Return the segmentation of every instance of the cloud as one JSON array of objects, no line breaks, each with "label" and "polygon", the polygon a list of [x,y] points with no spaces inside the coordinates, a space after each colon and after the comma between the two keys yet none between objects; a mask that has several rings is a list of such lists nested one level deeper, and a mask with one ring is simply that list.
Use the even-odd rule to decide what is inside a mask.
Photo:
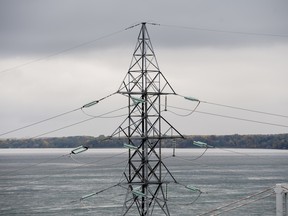
[{"label": "cloud", "polygon": [[[288,52],[287,37],[278,37],[276,34],[288,34],[287,22],[288,18],[286,1],[233,1],[225,0],[220,2],[211,0],[171,2],[163,1],[145,1],[146,7],[139,1],[70,1],[18,1],[9,0],[0,2],[0,56],[0,69],[12,68],[32,60],[33,63],[18,67],[10,71],[0,74],[1,125],[0,132],[26,125],[78,107],[116,91],[127,72],[139,31],[139,26],[120,33],[115,32],[143,21],[155,22],[163,25],[149,25],[148,28],[160,68],[177,93],[196,97],[202,100],[277,113],[287,113],[287,64],[286,57]],[[184,120],[165,112],[169,121],[185,134],[270,133],[285,133],[288,129],[244,122],[196,113]],[[72,135],[108,135],[121,123],[122,118],[115,119],[100,119],[51,134],[51,136]],[[12,136],[32,136],[88,118],[83,113],[79,112],[44,125],[10,135]],[[198,111],[234,115],[239,115],[244,118],[257,118],[264,121],[286,124],[285,120],[235,112],[202,104]],[[94,114],[99,114],[125,106],[126,98],[116,97],[88,111]],[[186,101],[170,98],[169,104],[189,108],[194,107]],[[238,34],[234,32],[249,32],[275,34],[271,36],[247,34]],[[97,39],[94,43],[79,47],[77,45]],[[68,52],[61,52],[74,47]]]},{"label": "cloud", "polygon": [[[272,37],[243,34],[235,34],[227,32],[249,32],[273,34],[277,35],[281,34],[288,35],[287,13],[288,5],[287,1],[271,1],[267,0],[247,1],[232,1],[226,0],[221,2],[208,0],[204,1],[184,1],[178,2],[156,1],[146,1],[144,6],[138,2],[128,0],[119,2],[111,1],[69,1],[65,0],[61,1],[15,1],[1,1],[0,29],[1,33],[1,55],[20,55],[40,53],[49,53],[72,47],[127,27],[140,22],[149,21],[171,26],[150,26],[151,35],[158,41],[158,46],[198,46],[202,47],[219,46],[237,46],[261,44],[287,43],[287,37]],[[112,37],[107,40],[103,40],[97,47],[103,49],[121,44],[130,44],[135,35],[135,31],[119,37]],[[89,45],[85,48],[92,49]],[[190,29],[180,27],[192,27]],[[220,30],[221,32],[212,30]]]}]

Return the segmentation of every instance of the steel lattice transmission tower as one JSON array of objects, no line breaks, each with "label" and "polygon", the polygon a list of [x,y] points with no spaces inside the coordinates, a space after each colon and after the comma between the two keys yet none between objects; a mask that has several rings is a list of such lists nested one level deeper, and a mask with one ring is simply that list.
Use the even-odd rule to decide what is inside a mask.
[{"label": "steel lattice transmission tower", "polygon": [[146,26],[146,23],[142,23],[141,28],[129,70],[117,92],[128,97],[128,116],[112,135],[120,134],[127,138],[127,143],[123,144],[128,148],[129,159],[124,174],[128,187],[123,207],[122,215],[134,215],[147,216],[157,212],[163,215],[170,215],[167,203],[167,180],[165,181],[164,173],[170,175],[176,181],[162,161],[161,152],[161,146],[164,139],[184,138],[161,114],[163,107],[161,103],[164,95],[175,94],[173,89],[161,72],[159,68]]}]

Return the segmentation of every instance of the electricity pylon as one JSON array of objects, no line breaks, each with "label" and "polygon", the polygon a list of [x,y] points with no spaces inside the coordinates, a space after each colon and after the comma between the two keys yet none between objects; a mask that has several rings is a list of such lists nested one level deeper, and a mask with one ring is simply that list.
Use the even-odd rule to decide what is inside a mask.
[{"label": "electricity pylon", "polygon": [[123,207],[122,215],[132,215],[149,216],[159,212],[163,215],[170,215],[167,203],[167,187],[168,181],[164,179],[168,173],[176,183],[176,181],[163,162],[161,154],[162,141],[166,139],[184,138],[161,114],[162,105],[161,104],[163,96],[176,93],[161,72],[159,68],[146,26],[146,23],[142,23],[141,28],[128,72],[117,92],[128,97],[128,116],[112,135],[121,134],[126,138],[127,142],[123,145],[128,148],[128,155],[129,157],[127,167],[124,172],[125,179],[127,183],[127,192]]}]

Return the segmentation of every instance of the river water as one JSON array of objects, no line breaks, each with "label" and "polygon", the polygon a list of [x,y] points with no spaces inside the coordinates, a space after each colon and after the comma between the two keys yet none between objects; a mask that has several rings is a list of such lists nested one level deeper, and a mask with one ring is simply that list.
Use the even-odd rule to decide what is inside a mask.
[{"label": "river water", "polygon": [[[116,215],[121,215],[123,203],[127,191],[122,187],[117,186],[104,190],[124,180],[122,174],[127,163],[127,149],[92,149],[72,157],[69,156],[71,149],[1,149],[0,156],[0,215],[6,216],[19,215],[63,216],[78,215],[95,215],[99,216]],[[163,149],[162,154],[165,164],[176,179],[180,184],[174,184],[169,176],[164,174],[167,181],[171,181],[167,186],[167,201],[169,209],[171,215],[183,216],[200,215],[209,211],[208,216],[221,212],[212,210],[222,206],[226,206],[220,215],[235,215],[239,216],[256,215],[275,215],[275,196],[272,188],[278,183],[288,183],[288,150],[240,149],[209,149],[204,154],[204,149],[176,149],[176,156],[172,158],[172,149]],[[103,192],[81,201],[80,198],[86,195],[103,190]],[[202,193],[190,191],[184,185],[196,187],[200,189]],[[157,208],[153,215],[163,215]]]}]

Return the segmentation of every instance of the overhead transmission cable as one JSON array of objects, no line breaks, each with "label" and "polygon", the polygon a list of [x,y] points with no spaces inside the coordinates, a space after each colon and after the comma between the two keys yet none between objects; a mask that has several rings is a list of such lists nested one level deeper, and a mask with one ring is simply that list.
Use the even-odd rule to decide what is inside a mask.
[{"label": "overhead transmission cable", "polygon": [[[198,106],[200,102],[201,103],[204,103],[217,106],[239,110],[251,112],[261,114],[273,116],[279,117],[288,118],[288,115],[279,114],[268,112],[267,112],[256,110],[240,107],[238,107],[230,105],[223,104],[211,102],[197,99],[197,98],[185,96],[178,94],[175,95],[182,97],[187,100],[198,102]],[[198,107],[197,105],[196,109]]]},{"label": "overhead transmission cable", "polygon": [[[122,181],[122,176],[119,181],[117,181],[119,182],[111,186],[109,186],[105,188],[95,192],[93,192],[83,196],[80,198],[80,202],[82,202],[82,201],[94,196],[104,192],[113,188],[117,186],[123,187],[121,185],[124,180],[124,178]],[[121,162],[126,162],[127,160],[126,158],[125,160],[117,163],[118,164],[123,163]],[[121,153],[120,154],[126,153],[126,151]],[[128,165],[126,165],[125,170],[127,166]]]},{"label": "overhead transmission cable", "polygon": [[64,157],[68,156],[71,153],[67,153],[69,154],[66,154],[56,157],[45,160],[38,163],[37,163],[27,166],[20,168],[10,171],[2,173],[1,172],[1,176],[3,176],[13,174],[27,169],[38,166],[39,165],[53,161],[61,158]]},{"label": "overhead transmission cable", "polygon": [[59,159],[63,157],[74,155],[81,153],[88,150],[88,147],[86,146],[81,145],[76,148],[72,150],[71,151],[71,152],[57,157],[45,160],[38,163],[37,163],[27,166],[17,169],[7,172],[3,173],[1,173],[1,176],[8,175],[21,171],[37,166],[43,164]]},{"label": "overhead transmission cable", "polygon": [[[197,216],[212,215],[219,215],[225,212],[228,212],[233,210],[244,206],[253,203],[262,199],[264,199],[273,195],[272,188],[269,188],[264,190],[248,196],[243,198],[224,205],[224,206],[219,207],[203,214]],[[207,149],[210,148],[214,148],[226,151],[222,148],[218,148],[199,141],[193,141],[193,144],[197,146],[202,148],[206,147],[206,149],[202,155],[192,160],[186,159],[180,157],[180,159],[187,161],[191,161],[196,160],[203,156]],[[192,187],[191,189],[196,191],[199,190],[199,194],[197,198],[190,204],[192,204],[197,201],[197,200],[203,192],[200,189]],[[243,154],[246,156],[250,156],[250,155],[242,153],[231,151],[231,152],[239,154]],[[259,197],[261,195],[268,192],[270,192],[268,195],[263,196]],[[255,196],[256,198],[251,201],[247,201],[246,204],[244,201],[254,198]],[[267,158],[264,159],[267,160]],[[183,185],[184,186],[186,187],[187,186]],[[174,157],[177,155],[173,156]]]},{"label": "overhead transmission cable", "polygon": [[[114,118],[123,116],[124,115],[110,116],[106,116],[109,114],[122,110],[127,108],[129,106],[123,106],[123,107],[107,112],[99,115],[91,116],[90,118],[76,122],[72,124],[61,127],[44,133],[38,135],[31,138],[32,139],[40,137],[48,134],[62,130],[73,126],[81,124],[94,119],[99,118]],[[81,108],[82,109],[85,105]],[[118,92],[114,93],[115,94]],[[111,95],[113,95],[112,93]],[[92,101],[91,103],[93,103]]]},{"label": "overhead transmission cable", "polygon": [[216,216],[221,214],[227,212],[234,210],[234,209],[242,207],[253,203],[258,201],[269,197],[275,194],[272,192],[271,193],[262,197],[260,197],[251,201],[246,203],[240,204],[232,208],[228,209],[216,214],[213,214]]},{"label": "overhead transmission cable", "polygon": [[[84,46],[87,46],[92,44],[96,41],[104,39],[123,32],[127,30],[131,29],[141,24],[142,23],[138,23],[138,24],[133,25],[119,30],[111,33],[106,34],[97,38],[93,40],[87,41],[71,47],[69,48],[58,51],[42,57],[17,65],[0,71],[0,74],[3,73],[11,71],[40,61],[53,57],[61,54],[66,53]],[[224,30],[208,28],[193,27],[189,26],[173,25],[165,24],[153,23],[147,22],[147,24],[158,26],[174,28],[191,30],[196,31],[204,31],[208,32],[225,33],[234,34],[251,35],[258,36],[279,37],[288,37],[288,35],[280,34],[259,33],[255,32],[232,31],[228,30]]]},{"label": "overhead transmission cable", "polygon": [[[199,155],[198,156],[191,159],[187,159],[182,157],[176,156],[175,151],[174,149],[173,154],[174,155],[164,158],[165,159],[173,157],[176,157],[186,161],[192,162],[197,160],[203,157],[206,152],[207,152],[208,148],[214,148],[214,146],[212,146],[200,141],[193,141],[192,144],[198,147],[203,148],[204,148],[204,151]],[[176,146],[173,147],[176,148]]]},{"label": "overhead transmission cable", "polygon": [[[209,103],[215,105],[217,104],[213,103],[202,101],[192,97],[187,97],[177,94],[175,94],[182,97],[188,100],[198,102],[198,105],[193,109],[192,110],[190,109],[180,107],[172,106],[168,106],[167,104],[161,105],[165,107],[165,109],[168,107],[181,110],[189,111],[190,113],[191,114],[197,112],[195,113],[199,113],[209,115],[226,118],[237,120],[245,121],[250,122],[268,125],[273,126],[288,128],[288,125],[279,124],[254,120],[232,116],[225,115],[212,113],[208,112],[201,111],[197,111],[196,109],[198,106],[200,102]],[[268,115],[272,115],[286,118],[286,116],[284,115],[282,115],[270,113],[259,111],[242,108],[226,105],[218,104],[216,105],[220,106],[224,106],[228,108],[239,109],[248,111],[253,112],[255,112]],[[180,115],[181,117],[181,114],[177,114],[175,115]],[[176,114],[173,112],[172,112],[172,113]]]},{"label": "overhead transmission cable", "polygon": [[[99,194],[106,191],[111,189],[117,186],[119,186],[123,188],[124,188],[122,184],[122,182],[125,180],[121,178],[124,176],[124,173],[128,166],[128,163],[127,163],[118,182],[119,183],[117,183],[113,185],[96,192],[91,193],[83,196],[80,198],[80,202],[86,199]],[[124,148],[127,148],[136,150],[137,148],[138,147],[134,146],[124,143]],[[127,161],[126,159],[125,161]],[[127,189],[126,187],[125,189]],[[125,152],[126,154],[126,151]]]},{"label": "overhead transmission cable", "polygon": [[256,36],[275,37],[288,37],[288,35],[284,34],[263,33],[257,32],[253,32],[237,31],[225,30],[209,28],[195,27],[190,26],[174,25],[165,24],[153,23],[148,23],[152,25],[165,27],[183,29],[195,31],[202,31],[216,33],[224,33],[229,34],[246,35]]},{"label": "overhead transmission cable", "polygon": [[190,97],[185,97],[185,99],[193,101],[197,101],[197,105],[187,114],[179,114],[170,110],[167,110],[167,104],[165,104],[165,111],[168,111],[178,116],[185,117],[192,115],[196,110],[200,104],[202,102],[198,100]]},{"label": "overhead transmission cable", "polygon": [[[79,165],[77,166],[68,168],[63,170],[62,172],[56,174],[59,175],[62,175],[72,171],[73,170],[84,167],[89,165],[94,167],[98,167],[103,166],[102,164],[98,164],[98,163],[103,161],[106,160],[122,155],[125,153],[128,153],[125,151],[121,152],[116,154],[92,161],[84,163],[79,163]],[[17,185],[18,186],[26,186],[31,184],[37,182],[47,179],[55,175],[55,174],[50,174],[52,175],[48,175],[38,178],[33,179],[35,180],[30,181],[25,184]],[[117,165],[126,161],[128,160],[126,158],[125,161],[116,162],[108,165],[111,166]],[[2,186],[3,189],[15,187],[13,186]],[[72,154],[70,153],[65,156]],[[59,168],[56,169],[59,170]],[[11,172],[13,172],[12,170]]]},{"label": "overhead transmission cable", "polygon": [[[191,205],[195,203],[200,197],[203,193],[203,191],[200,191],[202,190],[194,186],[190,185],[186,185],[177,181],[176,180],[169,170],[167,169],[166,168],[167,172],[165,176],[164,176],[163,180],[165,179],[168,173],[172,177],[174,181],[172,182],[175,183],[177,185],[179,185],[185,188],[186,189],[190,190],[189,191],[198,193],[197,197],[193,200],[188,203],[184,203],[184,204],[182,203],[181,205]],[[167,194],[167,190],[166,188],[166,192]],[[177,204],[175,205],[179,205],[181,204]],[[174,201],[173,203],[175,204]]]},{"label": "overhead transmission cable", "polygon": [[209,115],[225,118],[227,118],[237,120],[249,122],[255,123],[268,125],[273,126],[288,128],[288,125],[279,124],[267,122],[255,120],[243,118],[241,118],[233,116],[229,116],[220,114],[210,113],[211,112],[195,111],[198,113]]},{"label": "overhead transmission cable", "polygon": [[[164,180],[167,176],[168,173],[172,178],[174,181],[174,183],[182,186],[191,191],[195,192],[199,192],[199,196],[191,203],[189,204],[191,204],[197,201],[197,200],[203,192],[198,188],[194,186],[188,185],[184,185],[186,184],[181,183],[175,179],[175,178],[169,170],[164,163],[162,163],[164,167],[165,167],[167,172],[163,179]],[[206,152],[208,149],[208,148],[212,147],[212,146],[205,144],[207,143],[196,141],[194,141],[193,144],[197,146],[202,148],[206,148],[203,153],[195,158],[193,158],[193,160],[197,160],[201,158]],[[171,156],[163,158],[163,159],[172,158],[176,156],[175,153],[176,152],[173,152],[173,156]]]},{"label": "overhead transmission cable", "polygon": [[[225,118],[233,119],[235,120],[239,120],[243,121],[256,123],[268,125],[273,126],[288,128],[288,125],[279,124],[267,122],[260,121],[243,118],[239,118],[239,117],[225,115],[213,113],[208,112],[198,111],[197,110],[193,112],[198,113],[209,115]],[[192,112],[191,111],[191,109],[189,109],[173,106],[167,106],[175,109],[183,110],[188,111]]]},{"label": "overhead transmission cable", "polygon": [[[264,190],[248,196],[243,198],[224,205],[215,209],[211,210],[210,211],[203,214],[197,216],[211,215],[213,212],[213,215],[219,215],[222,213],[234,210],[235,209],[252,203],[257,201],[268,197],[274,194],[273,192],[269,193],[268,195],[262,196],[258,198],[257,197],[263,194],[272,190],[272,188],[269,188]],[[179,158],[187,161],[191,161],[196,160],[198,159],[204,155],[208,148],[217,148],[200,141],[193,141],[193,144],[201,148],[206,148],[203,154],[199,157],[195,158],[192,160],[181,158]],[[195,201],[191,202],[193,203],[197,201],[197,200],[203,192],[199,189],[193,186],[187,186],[183,184],[176,182],[174,182],[181,185],[193,191],[199,191],[199,194]],[[255,197],[258,199],[255,199],[249,202],[243,203],[242,202],[250,199]],[[216,149],[221,149],[222,151],[222,148],[218,148]],[[236,153],[238,152],[233,152]],[[240,203],[239,205],[237,204]]]},{"label": "overhead transmission cable", "polygon": [[39,58],[34,59],[18,65],[8,68],[5,69],[0,71],[0,75],[1,73],[5,73],[11,71],[15,69],[21,68],[34,63],[48,59],[58,55],[66,53],[79,48],[82,47],[86,46],[91,45],[95,42],[115,35],[121,33],[125,31],[133,28],[140,24],[141,23],[124,28],[123,28],[117,31],[103,35],[95,39],[89,41],[83,42],[77,45],[49,54]]},{"label": "overhead transmission cable", "polygon": [[45,122],[52,120],[57,118],[74,112],[80,110],[84,110],[82,109],[90,107],[98,103],[103,100],[107,99],[107,98],[112,96],[118,92],[114,92],[114,93],[108,95],[104,97],[86,104],[81,107],[56,115],[39,121],[34,123],[30,124],[14,129],[0,134],[0,137],[14,132],[28,128]]},{"label": "overhead transmission cable", "polygon": [[[169,156],[162,159],[165,160],[170,158],[174,158],[176,159],[185,161],[194,163],[198,165],[210,167],[208,165],[201,163],[195,163],[195,161],[199,159],[204,156],[204,155],[208,149],[209,148],[217,149],[223,151],[231,153],[240,155],[245,156],[251,157],[264,160],[267,161],[267,157],[262,157],[254,155],[248,154],[249,153],[240,152],[233,150],[225,148],[218,147],[210,145],[207,144],[207,143],[199,141],[193,141],[192,144],[197,146],[201,148],[205,148],[204,152],[200,155],[196,157],[190,159],[182,156],[183,157],[181,157],[177,155],[173,152],[173,156]],[[270,158],[269,160],[271,160]]]},{"label": "overhead transmission cable", "polygon": [[5,135],[21,130],[37,125],[48,121],[62,116],[69,114],[76,111],[80,110],[82,108],[79,108],[69,111],[53,116],[46,119],[41,120],[37,122],[35,122],[31,124],[26,125],[12,130],[5,132],[0,134],[0,137],[4,135]]},{"label": "overhead transmission cable", "polygon": [[[232,206],[242,202],[258,196],[271,191],[274,188],[267,188],[261,191],[250,195],[238,200],[232,202],[224,205],[220,207],[214,209],[202,214],[201,214],[197,216],[212,215],[219,215],[220,213],[227,212],[228,210],[230,211],[236,208],[249,204],[272,195],[274,193],[270,193],[266,196],[261,197],[252,201],[236,206]],[[231,206],[233,207],[225,210],[221,212],[218,212],[222,210],[222,209],[229,208]]]},{"label": "overhead transmission cable", "polygon": [[97,118],[102,118],[107,115],[113,113],[127,108],[127,106],[126,106],[119,108],[102,114],[95,116],[91,117],[87,119],[82,120],[69,125],[64,126],[50,131],[40,134],[36,136],[32,137],[32,139],[36,138],[52,133],[65,129],[70,127],[84,123]]},{"label": "overhead transmission cable", "polygon": [[279,117],[288,118],[288,116],[286,115],[278,114],[274,113],[266,112],[255,110],[239,107],[228,105],[216,103],[204,101],[200,101],[203,103],[206,103],[207,104],[219,106],[229,108],[245,111],[256,113],[268,115],[273,116]]},{"label": "overhead transmission cable", "polygon": [[96,192],[91,193],[83,196],[80,198],[80,201],[82,201],[93,196],[97,195],[113,188],[120,185],[120,183],[116,183],[118,184],[115,184],[111,186],[105,188]]}]

